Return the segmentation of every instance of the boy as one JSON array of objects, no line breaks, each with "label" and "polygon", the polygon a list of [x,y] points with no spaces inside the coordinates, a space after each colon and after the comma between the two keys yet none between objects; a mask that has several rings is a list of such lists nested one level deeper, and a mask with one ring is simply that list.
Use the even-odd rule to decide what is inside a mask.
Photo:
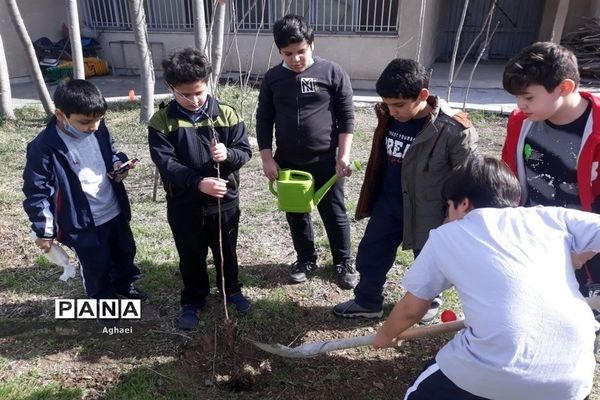
[{"label": "boy", "polygon": [[[355,298],[335,306],[332,312],[341,317],[380,318],[383,314],[383,289],[387,274],[393,265],[400,243],[406,249],[412,249],[416,257],[426,241],[430,230],[442,224],[445,204],[441,194],[442,185],[454,167],[464,162],[468,155],[476,151],[478,136],[465,113],[453,111],[443,100],[430,95],[428,88],[429,74],[420,63],[408,59],[395,59],[388,64],[376,83],[376,91],[384,101],[376,107],[378,123],[356,212],[357,219],[371,216],[359,246],[356,261],[361,280],[354,291]],[[432,302],[430,311],[424,318],[423,323],[433,320],[442,301],[438,297]]]},{"label": "boy", "polygon": [[184,286],[180,302],[182,308],[178,323],[179,329],[192,330],[199,322],[198,312],[205,304],[205,297],[211,292],[206,260],[209,247],[212,252],[216,268],[218,289],[221,293],[221,265],[223,265],[226,297],[228,303],[233,304],[239,313],[248,314],[251,310],[251,303],[243,296],[238,278],[238,264],[236,250],[240,214],[239,201],[239,170],[252,156],[245,125],[233,108],[220,103],[208,93],[208,80],[212,71],[209,61],[199,50],[190,48],[176,49],[162,64],[164,78],[175,98],[154,114],[149,125],[149,140],[150,154],[163,180],[167,203],[167,217],[180,259],[179,265]]},{"label": "boy", "polygon": [[[315,181],[315,187],[320,187],[336,172],[339,178],[318,205],[330,245],[338,285],[345,289],[352,289],[359,279],[351,259],[350,234],[349,223],[344,202],[344,177],[350,175],[349,159],[354,121],[352,90],[349,78],[339,65],[313,55],[314,32],[301,16],[287,15],[273,25],[274,40],[284,61],[267,71],[262,82],[258,101],[256,130],[264,174],[270,180],[277,179],[280,167],[301,170],[311,173]],[[317,266],[317,259],[310,213],[286,213],[297,258],[293,264],[289,278],[292,283],[304,283]],[[273,125],[275,125],[275,138],[277,150],[273,157]]]},{"label": "boy", "polygon": [[[514,172],[520,182],[523,195],[522,202],[525,206],[543,205],[548,206],[559,206],[596,212],[600,211],[599,197],[600,191],[600,182],[597,178],[600,159],[600,98],[583,91],[578,91],[579,79],[577,60],[571,51],[555,43],[539,42],[525,48],[507,63],[504,71],[503,82],[504,89],[516,96],[518,108],[510,115],[507,126],[507,135],[502,152],[502,158]],[[600,257],[595,257],[576,272],[581,292],[586,296],[595,289],[594,282],[600,283]]]},{"label": "boy", "polygon": [[432,231],[422,251],[406,274],[403,283],[407,291],[375,336],[374,347],[387,347],[397,345],[395,337],[419,320],[429,307],[430,299],[451,286],[456,288],[464,308],[466,327],[441,349],[408,390],[405,399],[412,400],[428,399],[563,400],[582,400],[591,392],[595,363],[593,351],[595,321],[588,305],[578,290],[570,252],[600,251],[600,217],[593,214],[556,207],[515,208],[520,200],[520,184],[503,162],[490,158],[474,158],[451,174],[444,187],[444,194],[448,201],[448,223]]},{"label": "boy", "polygon": [[127,175],[127,171],[117,173],[121,165],[128,160],[127,155],[114,151],[112,138],[102,118],[107,110],[107,103],[97,87],[86,80],[72,80],[60,84],[54,93],[55,114],[46,127],[27,147],[27,158],[23,175],[25,200],[23,206],[32,224],[32,229],[37,237],[35,244],[47,253],[55,240],[74,249],[81,265],[81,274],[87,297],[95,299],[109,299],[117,296],[145,300],[147,295],[132,285],[142,275],[134,262],[136,247],[129,223],[131,217],[130,204],[122,181]]}]

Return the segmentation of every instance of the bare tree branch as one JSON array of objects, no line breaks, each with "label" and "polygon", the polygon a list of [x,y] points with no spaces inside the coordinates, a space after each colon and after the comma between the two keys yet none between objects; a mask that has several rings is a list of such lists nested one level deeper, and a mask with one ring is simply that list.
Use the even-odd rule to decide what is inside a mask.
[{"label": "bare tree branch", "polygon": [[447,94],[446,99],[449,103],[450,100],[451,88],[454,82],[454,69],[462,32],[469,2],[469,0],[465,0],[464,3],[461,18],[458,29],[456,34],[449,72]]}]

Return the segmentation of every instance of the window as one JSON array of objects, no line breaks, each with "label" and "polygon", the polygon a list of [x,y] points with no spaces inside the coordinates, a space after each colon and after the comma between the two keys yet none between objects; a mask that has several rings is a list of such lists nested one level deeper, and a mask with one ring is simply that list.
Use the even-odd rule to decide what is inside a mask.
[{"label": "window", "polygon": [[[242,31],[263,29],[270,30],[274,22],[282,16],[289,13],[301,15],[309,21],[317,32],[376,32],[380,33],[387,32],[393,33],[397,32],[399,0],[236,0],[236,17],[232,19],[237,22],[237,29]],[[236,26],[232,26],[230,30],[235,30]]]},{"label": "window", "polygon": [[[273,23],[284,15],[290,13],[301,15],[307,19],[317,32],[344,33],[397,33],[399,0],[231,0],[227,3],[230,15],[230,31],[248,31],[271,30]],[[149,31],[192,31],[194,22],[192,4],[192,0],[145,0],[144,5]],[[131,30],[131,25],[127,2],[122,0],[79,0],[85,24],[94,29]],[[214,0],[204,0],[207,28],[209,27]]]},{"label": "window", "polygon": [[[171,32],[182,31],[192,31],[194,21],[192,0],[144,0],[144,7],[149,31],[167,31]],[[83,11],[82,15],[86,24],[93,29],[102,30],[106,29],[117,30],[131,30],[131,23],[127,1],[119,0],[80,0],[80,6]],[[204,0],[207,28],[212,14],[212,0]]]}]

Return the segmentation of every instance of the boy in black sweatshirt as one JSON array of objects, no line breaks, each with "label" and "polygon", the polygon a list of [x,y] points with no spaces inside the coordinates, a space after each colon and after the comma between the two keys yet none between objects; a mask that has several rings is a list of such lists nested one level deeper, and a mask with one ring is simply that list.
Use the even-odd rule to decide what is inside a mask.
[{"label": "boy in black sweatshirt", "polygon": [[[347,289],[355,287],[359,279],[351,259],[349,224],[344,203],[344,177],[351,175],[349,158],[354,124],[354,114],[351,83],[348,76],[339,65],[312,55],[314,32],[301,16],[287,15],[273,26],[274,39],[284,62],[267,71],[261,85],[257,114],[257,137],[264,174],[270,180],[277,179],[279,169],[287,168],[310,172],[315,180],[315,187],[320,187],[332,176],[337,173],[339,179],[317,206],[330,243],[334,267],[338,276],[338,286]],[[290,282],[299,283],[306,281],[307,277],[316,267],[317,258],[310,213],[287,213],[286,217],[290,228],[297,259],[292,265]],[[273,125],[276,151],[273,156]]]}]

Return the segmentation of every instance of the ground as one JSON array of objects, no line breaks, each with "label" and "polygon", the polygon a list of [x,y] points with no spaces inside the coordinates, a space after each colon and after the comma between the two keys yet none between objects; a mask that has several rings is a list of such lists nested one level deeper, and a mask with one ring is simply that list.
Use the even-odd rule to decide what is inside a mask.
[{"label": "ground", "polygon": [[[0,399],[356,399],[401,399],[409,382],[415,378],[423,364],[447,341],[448,336],[407,341],[397,348],[377,351],[367,348],[351,349],[309,359],[286,359],[265,353],[252,345],[251,340],[295,346],[301,343],[375,333],[381,321],[341,320],[330,314],[333,305],[350,298],[352,292],[339,289],[335,284],[325,234],[319,218],[314,218],[321,266],[309,282],[301,285],[288,285],[289,263],[295,259],[284,215],[276,210],[276,199],[269,193],[256,149],[252,161],[241,170],[242,216],[238,251],[245,294],[254,302],[254,314],[243,318],[228,308],[228,321],[215,289],[201,315],[201,324],[196,331],[182,332],[175,329],[180,286],[177,256],[166,221],[164,195],[160,185],[153,201],[154,169],[147,150],[145,127],[137,123],[138,110],[135,104],[113,105],[105,118],[117,141],[117,147],[142,160],[127,179],[133,211],[132,226],[138,247],[137,261],[145,276],[138,285],[151,295],[143,307],[142,321],[120,321],[119,327],[132,329],[133,333],[110,335],[94,322],[54,320],[54,299],[84,297],[81,282],[78,278],[63,282],[57,280],[62,271],[42,257],[29,238],[29,225],[22,210],[21,176],[26,145],[44,124],[42,112],[33,110],[19,110],[17,122],[2,121],[0,139],[0,161],[4,171],[0,179],[0,210],[4,217],[0,223]],[[506,118],[487,113],[473,116],[480,135],[480,148],[484,153],[499,156]],[[357,109],[357,127],[353,149],[353,159],[367,161],[375,120],[371,107]],[[399,281],[412,258],[409,252],[400,252],[386,284],[386,314],[403,293]],[[346,193],[349,216],[353,215],[363,175],[360,171],[347,180]],[[353,249],[364,232],[365,221],[351,220]],[[455,294],[447,292],[444,307],[460,311]],[[600,398],[596,384],[592,398]],[[245,118],[252,127],[251,115]]]}]

